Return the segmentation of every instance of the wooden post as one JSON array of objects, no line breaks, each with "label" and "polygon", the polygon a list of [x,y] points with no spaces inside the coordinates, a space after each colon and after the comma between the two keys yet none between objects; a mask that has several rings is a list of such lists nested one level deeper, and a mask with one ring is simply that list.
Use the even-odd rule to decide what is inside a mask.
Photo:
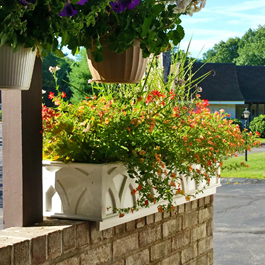
[{"label": "wooden post", "polygon": [[41,135],[42,125],[41,111],[42,103],[42,63],[40,58],[36,58],[31,85],[28,91],[13,90],[13,91],[2,90],[2,107],[3,157],[3,223],[5,228],[16,226],[28,226],[38,222],[42,221],[42,133]]}]

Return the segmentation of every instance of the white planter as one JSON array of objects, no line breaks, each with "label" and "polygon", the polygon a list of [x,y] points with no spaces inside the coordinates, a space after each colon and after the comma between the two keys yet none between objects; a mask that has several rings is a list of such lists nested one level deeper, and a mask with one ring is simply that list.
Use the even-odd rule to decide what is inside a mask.
[{"label": "white planter", "polygon": [[[107,210],[108,207],[116,206],[117,208],[130,207],[132,206],[137,197],[131,195],[131,191],[137,187],[133,179],[129,178],[123,163],[101,164],[103,165],[91,164],[73,163],[65,164],[58,162],[43,161],[43,206],[44,216],[96,221],[98,225],[98,229],[101,230],[123,223],[157,212],[157,205],[152,205],[148,208],[144,208],[134,213],[126,214],[123,218],[119,218],[117,213],[113,213],[112,209]],[[206,187],[205,191],[196,195],[196,199],[216,193],[216,187],[220,186],[220,182],[218,176],[212,176],[209,187],[205,182],[198,185],[188,177],[183,176],[179,187],[187,194],[194,194],[205,185]],[[178,205],[186,203],[185,197],[181,195],[177,195],[173,202]],[[167,202],[159,202],[160,205]]]},{"label": "white planter", "polygon": [[0,46],[0,89],[7,89],[28,90],[30,86],[36,55],[36,51],[32,52],[31,48],[20,48],[19,52],[13,53],[11,46],[6,45]]}]

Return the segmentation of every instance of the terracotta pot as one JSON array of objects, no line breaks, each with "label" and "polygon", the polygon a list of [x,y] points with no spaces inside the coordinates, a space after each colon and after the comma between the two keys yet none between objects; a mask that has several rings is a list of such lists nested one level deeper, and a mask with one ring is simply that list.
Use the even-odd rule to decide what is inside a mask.
[{"label": "terracotta pot", "polygon": [[106,44],[102,44],[103,48],[103,53],[104,61],[99,63],[95,62],[91,53],[91,50],[87,50],[87,57],[89,68],[93,78],[96,82],[107,83],[138,83],[142,79],[145,72],[146,67],[148,58],[142,58],[142,52],[139,41],[135,41],[133,46],[121,54],[119,54],[112,52],[108,49]]},{"label": "terracotta pot", "polygon": [[12,48],[8,45],[4,45],[0,47],[0,89],[10,89],[24,90],[28,90],[30,86],[36,55],[36,51],[32,52],[31,48],[22,48],[17,52],[13,54]]}]

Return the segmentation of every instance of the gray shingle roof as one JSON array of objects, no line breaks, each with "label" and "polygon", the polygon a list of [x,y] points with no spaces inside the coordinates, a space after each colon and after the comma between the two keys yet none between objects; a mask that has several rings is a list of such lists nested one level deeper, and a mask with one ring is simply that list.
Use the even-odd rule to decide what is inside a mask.
[{"label": "gray shingle roof", "polygon": [[247,103],[265,103],[265,66],[236,66],[238,78],[239,85],[242,93]]},{"label": "gray shingle roof", "polygon": [[[240,90],[236,68],[236,64],[218,63],[206,63],[198,72],[195,76],[195,78],[200,76],[209,71],[212,71],[210,75],[199,84],[202,88],[201,98],[206,99],[210,101],[245,101],[245,100]],[[197,70],[204,64],[200,63],[194,63],[193,67],[193,71]]]}]

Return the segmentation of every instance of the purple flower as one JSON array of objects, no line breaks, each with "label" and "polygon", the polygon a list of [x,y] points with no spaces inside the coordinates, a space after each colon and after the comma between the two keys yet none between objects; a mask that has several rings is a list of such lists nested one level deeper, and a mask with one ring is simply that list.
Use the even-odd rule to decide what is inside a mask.
[{"label": "purple flower", "polygon": [[126,8],[130,9],[134,9],[135,6],[139,5],[140,1],[141,0],[117,0],[114,2],[110,2],[111,7],[112,5],[112,10],[113,10],[117,13],[124,11]]},{"label": "purple flower", "polygon": [[69,0],[65,0],[65,5],[63,9],[59,15],[60,16],[64,17],[67,16],[71,17],[76,15],[78,13],[74,8],[74,7],[72,3],[71,4]]},{"label": "purple flower", "polygon": [[88,1],[86,0],[81,0],[75,4],[79,5],[83,5]]},{"label": "purple flower", "polygon": [[35,4],[36,0],[25,0],[27,1],[23,0],[20,0],[20,3],[24,6],[28,6],[28,3],[33,4]]}]

